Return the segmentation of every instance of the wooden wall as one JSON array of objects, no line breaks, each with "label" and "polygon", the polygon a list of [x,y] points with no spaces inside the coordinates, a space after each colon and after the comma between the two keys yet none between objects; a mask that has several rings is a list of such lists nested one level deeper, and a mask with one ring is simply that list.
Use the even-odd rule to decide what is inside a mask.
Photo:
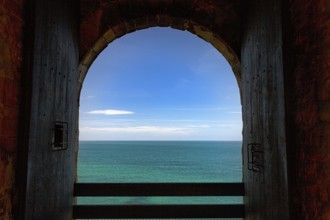
[{"label": "wooden wall", "polygon": [[[74,151],[76,135],[77,85],[78,47],[77,39],[78,23],[78,5],[76,1],[59,0],[57,1],[48,1],[38,0],[36,1],[31,1],[32,16],[30,21],[33,43],[31,64],[31,89],[32,91],[30,111],[28,154],[27,183],[25,213],[24,219],[45,219],[62,220],[71,219],[71,215],[74,175],[74,162],[75,158]],[[67,123],[67,142],[66,149],[55,149],[53,145],[54,141],[54,130],[56,121]]]},{"label": "wooden wall", "polygon": [[246,193],[244,200],[246,207],[247,218],[257,220],[268,220],[289,219],[287,179],[287,164],[285,128],[283,72],[282,41],[281,1],[275,0],[263,1],[265,0],[256,0],[246,3],[243,21],[243,31],[241,61],[242,63],[242,94],[243,116],[244,132],[243,130],[244,181]]}]

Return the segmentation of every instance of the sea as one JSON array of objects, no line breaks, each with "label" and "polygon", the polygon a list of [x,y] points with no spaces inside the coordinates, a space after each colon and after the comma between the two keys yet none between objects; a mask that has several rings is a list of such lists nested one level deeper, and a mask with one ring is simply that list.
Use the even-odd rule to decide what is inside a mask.
[{"label": "sea", "polygon": [[[151,183],[168,182],[172,183],[179,182],[203,182],[207,183],[220,182],[242,182],[242,141],[79,141],[78,166],[78,182],[91,182],[132,183]],[[243,204],[243,197],[133,197],[80,197],[77,202],[79,204]]]}]

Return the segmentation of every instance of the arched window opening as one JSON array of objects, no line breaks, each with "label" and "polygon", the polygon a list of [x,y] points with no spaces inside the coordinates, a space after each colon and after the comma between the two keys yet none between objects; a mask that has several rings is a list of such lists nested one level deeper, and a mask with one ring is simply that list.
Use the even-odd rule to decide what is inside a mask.
[{"label": "arched window opening", "polygon": [[[228,63],[214,47],[190,33],[166,28],[151,28],[125,35],[110,44],[96,59],[88,72],[81,91],[80,102],[79,130],[80,136],[78,159],[78,182],[242,182],[242,117],[239,91],[235,77]],[[190,199],[158,197],[154,198],[143,197],[135,198],[121,197],[96,199],[92,201],[96,203],[135,203],[139,204],[152,203],[195,203]],[[219,198],[206,197],[196,202],[219,204]],[[220,198],[226,202],[241,202],[241,198]],[[89,198],[79,199],[78,203],[91,202]]]}]

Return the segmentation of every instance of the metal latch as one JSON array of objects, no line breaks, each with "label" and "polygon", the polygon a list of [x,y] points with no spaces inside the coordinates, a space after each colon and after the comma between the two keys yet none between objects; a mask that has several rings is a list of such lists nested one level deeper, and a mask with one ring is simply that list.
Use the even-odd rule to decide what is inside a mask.
[{"label": "metal latch", "polygon": [[263,166],[263,152],[261,146],[261,144],[257,143],[250,143],[247,145],[248,157],[248,170],[250,170],[254,172],[259,172],[262,170]]},{"label": "metal latch", "polygon": [[52,142],[52,149],[55,150],[63,150],[67,149],[68,145],[68,123],[66,122],[56,121],[54,125],[53,135]]}]

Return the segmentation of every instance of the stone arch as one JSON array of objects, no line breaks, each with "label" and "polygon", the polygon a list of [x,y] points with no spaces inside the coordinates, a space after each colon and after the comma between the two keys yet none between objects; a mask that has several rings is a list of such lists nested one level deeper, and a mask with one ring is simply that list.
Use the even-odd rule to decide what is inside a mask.
[{"label": "stone arch", "polygon": [[216,2],[196,1],[180,1],[176,2],[170,1],[119,1],[108,2],[102,1],[94,2],[87,0],[82,1],[82,8],[87,10],[82,10],[82,20],[80,24],[80,59],[78,81],[80,91],[84,79],[92,63],[105,47],[114,40],[128,33],[147,28],[159,26],[162,27],[169,27],[180,30],[186,30],[208,42],[212,45],[225,57],[232,68],[240,88],[241,75],[240,72],[240,31],[239,7],[238,1],[221,0]]},{"label": "stone arch", "polygon": [[[238,57],[232,49],[218,36],[214,33],[197,24],[193,24],[188,31],[198,36],[204,40],[209,43],[221,53],[226,59],[232,68],[233,71],[238,83],[240,89],[241,74],[240,76],[240,62]],[[78,70],[79,72],[78,79],[79,89],[81,89],[82,84],[87,74],[89,68],[97,57],[103,50],[109,44],[116,39],[121,37],[116,36],[114,31],[111,27],[109,30],[102,35],[100,39],[98,39],[90,50],[86,54],[81,60]],[[133,31],[140,30],[146,28],[151,28],[148,26],[140,28]],[[179,28],[171,27],[177,29]]]}]

